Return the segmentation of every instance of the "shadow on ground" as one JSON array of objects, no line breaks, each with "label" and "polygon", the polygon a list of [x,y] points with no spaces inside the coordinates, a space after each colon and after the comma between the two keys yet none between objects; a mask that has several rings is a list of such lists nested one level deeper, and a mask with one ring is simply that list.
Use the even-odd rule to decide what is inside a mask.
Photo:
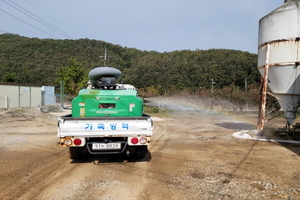
[{"label": "shadow on ground", "polygon": [[215,125],[225,128],[230,129],[237,130],[235,129],[244,130],[249,130],[257,128],[254,125],[246,123],[240,122],[226,122],[224,123],[215,123]]},{"label": "shadow on ground", "polygon": [[92,163],[96,165],[101,164],[112,164],[119,163],[138,162],[148,162],[150,161],[152,157],[150,152],[148,151],[144,158],[139,158],[132,156],[127,156],[124,154],[106,155],[107,154],[99,155],[86,155],[84,158],[80,159],[74,159],[70,162],[73,163]]},{"label": "shadow on ground", "polygon": [[298,154],[294,156],[296,157],[297,156],[299,160],[300,152],[300,144],[293,144],[280,142],[279,144],[284,147],[288,149],[296,154]]}]

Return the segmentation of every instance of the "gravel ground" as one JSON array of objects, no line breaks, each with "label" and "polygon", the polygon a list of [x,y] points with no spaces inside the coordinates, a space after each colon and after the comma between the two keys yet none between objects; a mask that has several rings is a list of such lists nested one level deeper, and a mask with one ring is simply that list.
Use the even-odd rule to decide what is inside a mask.
[{"label": "gravel ground", "polygon": [[[57,116],[47,113],[43,113],[36,109],[13,109],[0,112],[0,133],[1,137],[0,146],[0,186],[1,192],[0,199],[105,199],[109,200],[128,199],[213,199],[300,199],[300,167],[300,144],[293,144],[239,139],[231,136],[237,131],[255,129],[257,119],[253,113],[220,113],[207,110],[166,112],[158,114],[154,117],[154,134],[152,142],[149,147],[149,155],[144,159],[139,160],[122,155],[114,156],[91,156],[81,160],[71,160],[68,156],[68,149],[57,146],[58,139],[56,136]],[[285,119],[277,118],[266,124],[266,135],[270,138],[287,140],[286,136],[278,135],[273,131],[285,126]]]}]

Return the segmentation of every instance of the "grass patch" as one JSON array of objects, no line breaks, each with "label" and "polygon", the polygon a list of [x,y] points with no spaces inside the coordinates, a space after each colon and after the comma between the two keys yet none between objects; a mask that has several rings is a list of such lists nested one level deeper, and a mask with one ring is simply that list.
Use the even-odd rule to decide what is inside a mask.
[{"label": "grass patch", "polygon": [[11,109],[6,112],[6,114],[13,115],[20,115],[26,113],[26,111],[22,108],[14,108],[16,109]]},{"label": "grass patch", "polygon": [[9,116],[9,117],[16,118],[34,118],[34,116],[31,116],[32,110],[32,108],[28,107],[24,108],[12,108],[8,110],[5,114]]}]

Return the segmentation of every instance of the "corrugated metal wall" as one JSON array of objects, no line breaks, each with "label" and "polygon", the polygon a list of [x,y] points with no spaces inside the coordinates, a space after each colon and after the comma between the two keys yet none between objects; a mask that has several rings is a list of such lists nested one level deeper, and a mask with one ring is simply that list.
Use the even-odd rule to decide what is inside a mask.
[{"label": "corrugated metal wall", "polygon": [[41,91],[42,89],[42,105],[52,105],[56,103],[55,91],[55,87],[53,86],[42,86]]},{"label": "corrugated metal wall", "polygon": [[[43,91],[41,87],[37,86],[30,86],[14,85],[10,85],[0,84],[0,108],[19,107],[35,107],[52,103],[55,104],[55,102],[54,87],[50,86],[43,86],[47,88]],[[43,95],[46,97],[42,98],[42,96]],[[44,102],[42,102],[42,99],[44,99]]]}]

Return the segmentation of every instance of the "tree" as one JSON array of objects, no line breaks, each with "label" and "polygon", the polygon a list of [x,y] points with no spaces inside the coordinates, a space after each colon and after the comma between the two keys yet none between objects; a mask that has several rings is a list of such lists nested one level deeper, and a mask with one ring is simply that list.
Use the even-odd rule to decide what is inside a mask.
[{"label": "tree", "polygon": [[18,79],[15,74],[4,74],[2,78],[3,82],[8,83],[17,83]]},{"label": "tree", "polygon": [[82,89],[85,85],[86,86],[88,80],[86,71],[75,59],[71,59],[68,64],[68,65],[59,69],[58,73],[58,77],[57,81],[60,82],[60,81],[64,81],[64,88],[66,92],[67,93],[71,95],[77,94],[81,88]]},{"label": "tree", "polygon": [[[48,39],[28,38],[10,34],[0,34],[0,79],[7,74],[13,74],[17,78],[17,82],[22,84],[53,85],[55,81],[65,80],[66,84],[74,90],[68,92],[75,93],[75,87],[81,87],[78,83],[85,79],[81,76],[79,80],[67,80],[64,74],[68,74],[67,69],[59,69],[63,66],[69,66],[68,62],[70,58],[76,59],[75,64],[81,63],[84,68],[87,72],[95,67],[99,67],[104,64],[98,57],[104,54],[104,50],[109,49],[108,55],[112,57],[107,66],[118,68],[123,73],[122,78],[123,82],[134,85],[137,89],[143,89],[147,93],[147,88],[152,86],[159,90],[159,94],[163,95],[181,92],[181,91],[196,92],[201,88],[205,90],[211,88],[211,79],[214,79],[215,84],[214,86],[216,90],[232,85],[242,90],[245,90],[245,79],[251,84],[259,83],[261,77],[257,68],[257,55],[237,50],[218,49],[202,50],[185,50],[161,53],[154,51],[143,51],[132,48],[123,47],[102,41],[85,39],[73,40],[60,40]],[[58,78],[58,71],[63,74]],[[58,88],[59,84],[54,85]],[[9,77],[7,80],[12,81]]]}]

